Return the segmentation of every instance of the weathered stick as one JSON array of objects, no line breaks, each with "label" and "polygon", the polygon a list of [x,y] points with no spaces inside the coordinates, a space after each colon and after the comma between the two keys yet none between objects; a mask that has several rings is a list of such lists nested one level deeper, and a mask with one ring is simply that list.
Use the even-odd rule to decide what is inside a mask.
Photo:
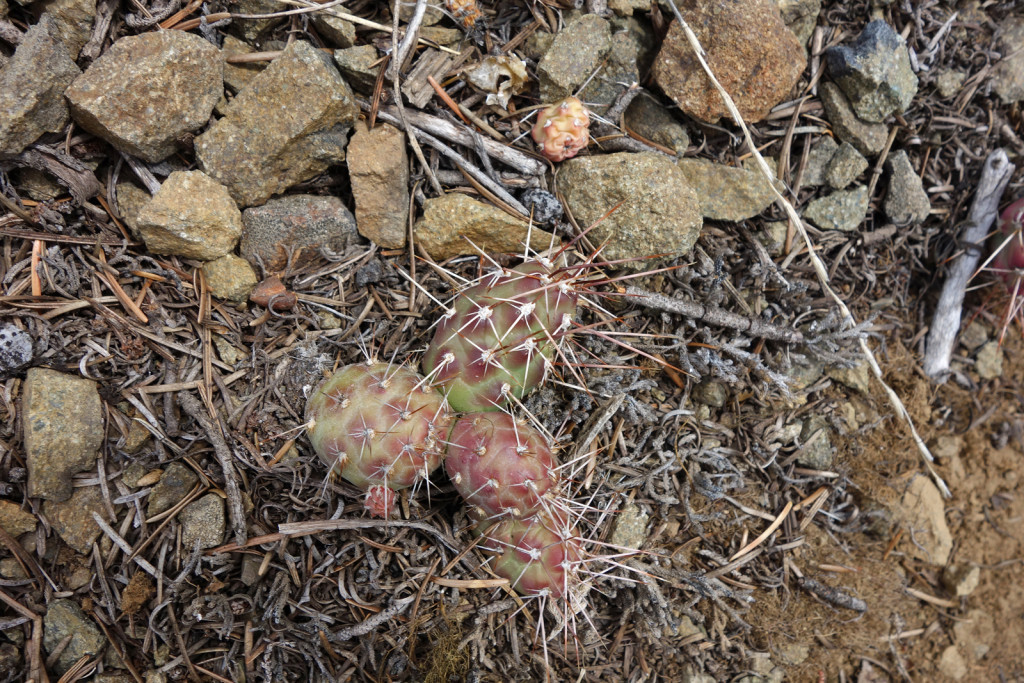
[{"label": "weathered stick", "polygon": [[927,375],[937,382],[942,383],[948,378],[950,364],[954,343],[960,327],[962,307],[968,282],[977,268],[986,237],[998,213],[999,202],[1015,168],[1002,148],[991,153],[985,161],[975,196],[968,214],[967,225],[960,240],[965,245],[964,250],[951,266],[929,329],[923,366]]}]

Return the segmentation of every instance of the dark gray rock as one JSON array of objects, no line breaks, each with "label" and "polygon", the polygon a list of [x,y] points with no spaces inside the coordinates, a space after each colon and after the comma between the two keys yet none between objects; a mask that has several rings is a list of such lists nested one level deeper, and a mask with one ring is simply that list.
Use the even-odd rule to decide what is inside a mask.
[{"label": "dark gray rock", "polygon": [[866,186],[858,186],[850,190],[835,191],[829,195],[812,200],[804,211],[804,217],[820,228],[826,230],[855,231],[865,218],[870,203]]},{"label": "dark gray rock", "polygon": [[62,42],[55,35],[57,28],[52,17],[45,15],[26,32],[9,63],[0,72],[0,154],[18,154],[45,132],[61,132],[69,119],[68,112],[63,96],[65,89],[81,73]]},{"label": "dark gray rock", "polygon": [[57,675],[62,675],[77,661],[84,656],[93,656],[99,654],[106,644],[107,639],[93,621],[85,615],[78,603],[69,599],[60,599],[50,602],[44,620],[43,645],[48,652],[54,652],[70,635],[70,641],[58,657],[53,669]]},{"label": "dark gray rock", "polygon": [[205,125],[223,92],[223,63],[215,46],[198,36],[182,31],[156,31],[121,38],[99,57],[83,75],[75,80],[65,94],[76,122],[88,131],[106,140],[118,149],[150,162],[158,162],[174,153],[179,139]]},{"label": "dark gray rock", "polygon": [[33,344],[31,336],[23,330],[11,323],[0,323],[0,378],[6,378],[32,361],[33,353]]},{"label": "dark gray rock", "polygon": [[240,248],[241,255],[253,264],[261,264],[268,271],[282,270],[288,262],[288,255],[292,253],[292,263],[301,265],[317,257],[323,248],[332,253],[341,253],[358,240],[355,218],[336,196],[289,195],[271,200],[262,206],[246,209],[242,214],[243,230]]},{"label": "dark gray rock", "polygon": [[825,57],[831,76],[843,90],[857,115],[867,122],[880,122],[893,113],[902,113],[910,104],[917,91],[918,80],[911,67],[906,41],[884,20],[876,20],[869,23],[855,41],[847,46],[834,46],[825,51]]},{"label": "dark gray rock", "polygon": [[829,164],[840,146],[831,136],[823,136],[817,141],[808,154],[808,160],[801,181],[802,186],[813,187],[824,185],[826,181],[826,174]]},{"label": "dark gray rock", "polygon": [[29,496],[61,501],[67,500],[72,494],[71,476],[92,467],[104,436],[103,406],[95,382],[44,368],[30,368],[27,373],[22,398],[24,442],[28,467]]},{"label": "dark gray rock", "polygon": [[561,203],[555,195],[543,189],[534,187],[527,189],[520,194],[519,200],[529,212],[531,209],[534,223],[549,224],[560,219],[564,212]]},{"label": "dark gray rock", "polygon": [[894,224],[902,226],[919,224],[927,218],[931,208],[930,201],[920,177],[915,171],[905,150],[898,150],[888,156],[886,163],[890,175],[888,191],[883,206],[886,215]]},{"label": "dark gray rock", "polygon": [[356,119],[357,109],[352,92],[326,55],[305,41],[295,41],[230,102],[224,116],[195,140],[196,155],[201,168],[228,189],[234,199],[242,206],[258,205],[295,184],[324,171],[330,165],[344,160],[348,131]]},{"label": "dark gray rock", "polygon": [[188,494],[198,481],[198,476],[187,466],[181,463],[175,462],[167,466],[158,482],[153,486],[148,499],[147,514],[150,518],[171,508],[179,502]]}]

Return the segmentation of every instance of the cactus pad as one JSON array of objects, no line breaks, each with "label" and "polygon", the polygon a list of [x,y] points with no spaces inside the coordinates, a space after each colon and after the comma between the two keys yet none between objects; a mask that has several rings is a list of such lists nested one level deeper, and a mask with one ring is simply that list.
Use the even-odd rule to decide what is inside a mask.
[{"label": "cactus pad", "polygon": [[542,513],[523,519],[507,519],[496,524],[487,531],[480,547],[492,556],[490,566],[497,575],[508,579],[515,590],[524,596],[548,596],[553,598],[572,597],[576,594],[579,580],[575,571],[583,557],[580,541],[565,513]]}]

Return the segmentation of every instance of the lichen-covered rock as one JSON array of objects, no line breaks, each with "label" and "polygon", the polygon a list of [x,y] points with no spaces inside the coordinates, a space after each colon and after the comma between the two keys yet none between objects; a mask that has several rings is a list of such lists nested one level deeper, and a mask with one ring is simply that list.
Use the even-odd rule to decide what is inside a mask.
[{"label": "lichen-covered rock", "polygon": [[153,198],[136,216],[137,225],[149,251],[159,254],[169,254],[204,260],[213,260],[233,251],[242,233],[241,214],[225,187],[200,171],[176,171],[170,175]]},{"label": "lichen-covered rock", "polygon": [[322,253],[341,253],[358,240],[355,219],[339,198],[330,196],[308,195],[287,195],[269,200],[265,205],[246,209],[242,214],[243,230],[240,249],[242,256],[254,264],[259,264],[271,271],[283,269],[287,265],[290,253],[293,265],[301,265],[309,262]]},{"label": "lichen-covered rock", "polygon": [[857,116],[843,92],[836,84],[822,81],[819,85],[819,93],[828,120],[839,139],[853,145],[859,152],[867,157],[877,156],[884,147],[889,135],[888,127],[883,123],[875,123],[864,121]]},{"label": "lichen-covered rock", "polygon": [[883,206],[886,216],[897,225],[902,226],[919,224],[927,218],[932,207],[921,178],[914,169],[905,150],[900,149],[889,155],[886,164],[889,171],[889,181],[888,190]]},{"label": "lichen-covered rock", "polygon": [[30,368],[23,387],[22,403],[25,451],[28,467],[28,490],[30,496],[60,501],[68,500],[72,493],[71,476],[94,466],[96,455],[104,437],[103,406],[95,382],[44,368]]},{"label": "lichen-covered rock", "polygon": [[227,187],[232,196],[242,207],[262,204],[274,194],[324,171],[329,165],[343,161],[348,130],[356,119],[357,111],[351,90],[325,55],[305,41],[295,41],[227,105],[225,116],[195,140],[196,155],[202,170]]},{"label": "lichen-covered rock", "polygon": [[68,122],[68,112],[63,96],[65,89],[81,73],[62,42],[55,35],[57,28],[52,17],[45,15],[25,33],[10,62],[0,72],[0,154],[18,154],[45,132],[60,132]]},{"label": "lichen-covered rock", "polygon": [[[776,104],[789,95],[806,66],[803,46],[783,22],[773,0],[699,0],[687,0],[679,3],[681,13],[706,51],[706,60],[719,81],[730,94],[743,118],[749,122],[761,121]],[[728,114],[724,102],[698,62],[678,22],[673,21],[654,64],[653,74],[658,86],[688,114],[705,122],[714,123]]]},{"label": "lichen-covered rock", "polygon": [[414,228],[416,243],[421,246],[437,261],[464,254],[491,253],[523,253],[528,234],[531,248],[538,251],[547,248],[556,241],[551,234],[535,227],[531,231],[526,221],[517,219],[492,205],[483,203],[458,192],[451,192],[439,197],[426,199],[423,206],[423,215]]},{"label": "lichen-covered rock", "polygon": [[246,301],[257,283],[257,277],[250,263],[244,259],[230,253],[221,257],[203,264],[202,269],[208,285],[213,296],[236,303],[242,303]]},{"label": "lichen-covered rock", "polygon": [[[699,188],[700,211],[704,218],[736,222],[748,219],[762,212],[776,199],[769,183],[754,163],[746,164],[741,168],[720,164],[704,159],[690,157],[678,159],[678,166],[686,178],[690,187]],[[775,164],[774,160],[766,160],[769,164],[774,176]]]},{"label": "lichen-covered rock", "polygon": [[181,543],[187,552],[192,552],[197,545],[201,549],[206,549],[218,546],[223,541],[226,525],[224,503],[220,496],[215,493],[209,493],[188,504],[179,514],[179,520],[182,526]]},{"label": "lichen-covered rock", "polygon": [[156,31],[120,38],[90,66],[85,73],[74,81],[65,94],[75,121],[86,130],[106,140],[119,150],[150,162],[159,162],[173,153],[180,138],[206,124],[217,102],[223,94],[223,65],[216,48],[201,37],[182,31]]},{"label": "lichen-covered rock", "polygon": [[0,323],[0,379],[5,378],[24,367],[32,360],[34,353],[32,338],[28,333],[11,323]]},{"label": "lichen-covered rock", "polygon": [[404,133],[393,126],[379,123],[371,132],[362,121],[355,125],[348,152],[348,169],[355,205],[356,225],[360,234],[383,248],[403,248],[407,240],[409,208],[409,168]]},{"label": "lichen-covered rock", "polygon": [[[589,235],[595,244],[608,243],[601,255],[607,260],[642,259],[654,256],[670,259],[689,253],[699,234],[702,223],[699,201],[695,190],[671,158],[657,153],[618,153],[607,155],[575,158],[564,162],[558,178],[559,186],[572,213],[581,227],[587,227],[602,219]],[[650,260],[620,264],[624,268],[640,269],[650,267]]]},{"label": "lichen-covered rock", "polygon": [[917,91],[918,80],[911,67],[908,49],[905,40],[884,20],[875,20],[868,24],[851,45],[833,46],[824,52],[831,76],[843,90],[857,115],[867,122],[880,122],[893,113],[901,113],[908,107]]},{"label": "lichen-covered rock", "polygon": [[88,555],[95,540],[99,537],[100,529],[92,516],[93,512],[103,515],[105,511],[103,497],[98,486],[75,488],[72,496],[66,501],[47,500],[43,506],[43,512],[61,539],[70,547],[82,555]]},{"label": "lichen-covered rock", "polygon": [[867,213],[869,204],[869,198],[866,186],[858,186],[852,189],[836,191],[826,196],[817,198],[811,201],[804,212],[804,217],[820,228],[827,230],[852,231],[856,230],[863,221]]},{"label": "lichen-covered rock", "polygon": [[58,647],[68,641],[58,657],[54,667],[54,673],[62,675],[84,656],[94,656],[100,654],[106,644],[107,639],[93,621],[85,615],[78,603],[70,599],[58,599],[49,603],[43,622],[43,645],[47,652],[56,652]]},{"label": "lichen-covered rock", "polygon": [[538,64],[537,69],[541,99],[546,102],[552,102],[571,95],[586,81],[601,64],[611,45],[611,30],[608,21],[594,14],[585,14],[572,21],[556,34],[551,45]]}]

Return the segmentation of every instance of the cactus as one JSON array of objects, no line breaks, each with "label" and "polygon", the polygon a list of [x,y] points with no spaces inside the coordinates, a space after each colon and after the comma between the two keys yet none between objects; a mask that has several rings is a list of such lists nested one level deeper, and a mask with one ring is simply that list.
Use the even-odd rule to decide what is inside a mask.
[{"label": "cactus", "polygon": [[1002,213],[998,225],[999,229],[995,234],[993,241],[996,250],[990,266],[1006,284],[1010,290],[1020,294],[1021,273],[1024,269],[1024,237],[1021,232],[1024,227],[1024,197],[1010,204]]},{"label": "cactus", "polygon": [[548,374],[556,343],[568,329],[575,313],[578,296],[568,280],[554,277],[548,267],[539,261],[530,261],[512,270],[499,271],[458,295],[438,327],[433,340],[423,358],[422,369],[429,379],[446,392],[449,403],[456,410],[464,412],[498,410],[512,398],[518,399],[538,385]]},{"label": "cactus", "polygon": [[508,516],[522,518],[541,510],[550,496],[555,494],[558,478],[555,459],[545,437],[530,425],[518,422],[509,414],[503,412],[470,413],[459,419],[451,430],[445,467],[449,477],[464,500],[475,508],[475,517],[487,520]]},{"label": "cactus", "polygon": [[578,98],[570,96],[542,110],[539,114],[531,134],[538,147],[538,151],[547,159],[557,162],[573,157],[588,145],[589,137],[589,112]]},{"label": "cactus", "polygon": [[488,529],[480,547],[491,556],[490,566],[497,575],[510,581],[513,589],[525,596],[546,596],[557,599],[565,597],[571,601],[576,595],[580,584],[576,570],[583,558],[583,551],[573,525],[565,512],[544,511],[524,519],[509,518],[499,522]]},{"label": "cactus", "polygon": [[344,367],[324,382],[308,401],[306,412],[309,438],[317,455],[330,467],[332,475],[338,475],[366,491],[365,507],[375,516],[388,517],[396,513],[394,491],[420,484],[440,465],[444,454],[444,442],[451,419],[449,410],[442,396],[412,369],[381,363],[367,362]]}]

